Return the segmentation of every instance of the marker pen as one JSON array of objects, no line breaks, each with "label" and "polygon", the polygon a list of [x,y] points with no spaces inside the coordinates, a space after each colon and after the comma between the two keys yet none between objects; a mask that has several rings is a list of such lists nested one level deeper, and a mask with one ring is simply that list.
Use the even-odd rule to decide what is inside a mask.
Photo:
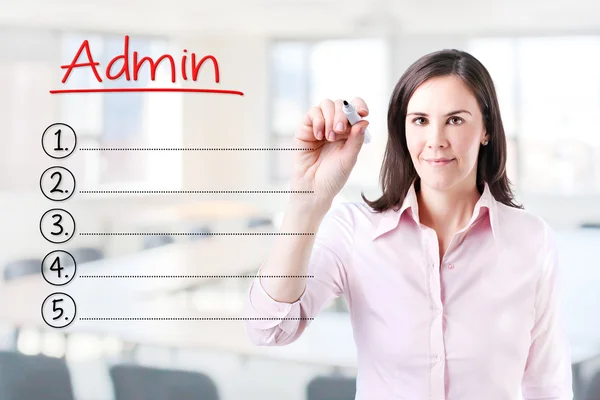
[{"label": "marker pen", "polygon": [[[360,116],[357,112],[352,104],[344,100],[343,103],[343,111],[347,118],[351,126],[355,125],[355,124],[363,119]],[[363,135],[365,135],[364,139],[364,143],[369,143],[371,140],[371,136],[369,132],[368,127]]]}]

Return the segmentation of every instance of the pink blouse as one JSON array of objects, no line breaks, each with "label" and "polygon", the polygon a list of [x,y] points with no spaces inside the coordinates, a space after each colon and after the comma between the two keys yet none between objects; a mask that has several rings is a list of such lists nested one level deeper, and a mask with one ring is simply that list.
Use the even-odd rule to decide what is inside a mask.
[{"label": "pink blouse", "polygon": [[335,297],[343,295],[347,301],[356,344],[358,367],[356,400],[424,399],[447,400],[572,399],[570,352],[560,313],[557,246],[554,232],[544,220],[526,211],[509,207],[495,200],[486,184],[468,225],[455,234],[442,260],[439,256],[438,240],[434,230],[420,223],[416,193],[413,184],[401,209],[377,213],[363,203],[349,202],[333,206],[317,231],[310,261],[306,289],[295,303],[277,302],[268,295],[257,277],[251,285],[243,316],[276,318],[280,320],[245,320],[247,335],[257,345],[279,346],[294,342],[311,323],[303,318],[318,318],[317,314]]}]

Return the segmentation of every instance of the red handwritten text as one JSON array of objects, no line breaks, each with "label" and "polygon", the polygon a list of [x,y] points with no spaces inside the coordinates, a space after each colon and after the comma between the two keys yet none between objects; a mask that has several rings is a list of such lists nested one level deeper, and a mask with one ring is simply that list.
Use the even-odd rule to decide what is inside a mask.
[{"label": "red handwritten text", "polygon": [[[116,80],[124,76],[127,81],[137,81],[140,75],[140,70],[144,64],[148,63],[150,71],[150,78],[153,82],[156,78],[157,69],[163,62],[170,67],[171,82],[176,83],[177,67],[174,57],[168,54],[162,55],[155,60],[147,56],[140,57],[137,51],[133,51],[132,61],[130,55],[129,36],[124,36],[124,52],[115,56],[108,62],[103,75],[109,80]],[[94,60],[88,40],[84,40],[78,50],[70,64],[62,65],[61,68],[66,70],[61,83],[65,83],[75,68],[90,68],[98,82],[104,82],[99,72],[100,63]],[[51,93],[93,92],[161,91],[204,92],[221,93],[243,95],[243,93],[238,91],[215,89],[169,88],[110,88],[108,89],[80,89],[50,90]],[[206,55],[198,61],[196,53],[191,53],[191,80],[196,81],[201,68],[205,62],[211,61],[214,71],[214,82],[219,84],[220,78],[218,61],[213,55]],[[189,73],[187,49],[183,49],[184,54],[179,63],[182,81],[187,81]],[[119,61],[122,67],[117,71]],[[84,61],[79,61],[83,54]]]}]

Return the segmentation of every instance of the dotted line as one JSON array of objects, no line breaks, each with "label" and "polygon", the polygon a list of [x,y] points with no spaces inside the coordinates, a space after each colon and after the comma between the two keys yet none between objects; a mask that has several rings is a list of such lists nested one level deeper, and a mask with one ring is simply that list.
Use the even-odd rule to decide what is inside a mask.
[{"label": "dotted line", "polygon": [[293,318],[280,318],[258,317],[254,318],[234,317],[136,317],[94,317],[90,318],[79,318],[80,320],[99,321],[105,321],[109,320],[120,321],[141,320],[156,321],[167,321],[180,320],[189,321],[193,320],[202,321],[229,321],[252,320],[261,320],[259,321],[273,320],[277,321],[282,320],[313,320],[314,318],[301,317]]},{"label": "dotted line", "polygon": [[128,193],[196,193],[262,193],[314,193],[314,191],[296,191],[274,190],[271,191],[267,190],[80,190],[79,193],[121,193],[119,194]]},{"label": "dotted line", "polygon": [[305,148],[80,148],[80,150],[85,151],[312,151],[315,149]]},{"label": "dotted line", "polygon": [[191,235],[214,236],[245,236],[258,235],[262,236],[267,235],[274,235],[281,236],[285,235],[298,236],[314,235],[314,233],[293,233],[265,232],[249,232],[227,233],[218,233],[196,232],[182,232],[160,233],[151,233],[129,232],[83,232],[79,235],[88,236],[142,236],[146,235],[153,236],[186,236]]},{"label": "dotted line", "polygon": [[[80,275],[79,278],[256,278],[256,275]],[[261,275],[260,278],[314,278],[314,275]]]}]

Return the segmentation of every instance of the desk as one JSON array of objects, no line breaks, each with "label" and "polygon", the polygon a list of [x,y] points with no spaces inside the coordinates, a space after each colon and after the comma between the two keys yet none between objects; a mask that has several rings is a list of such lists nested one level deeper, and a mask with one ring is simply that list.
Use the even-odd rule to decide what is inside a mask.
[{"label": "desk", "polygon": [[[255,347],[246,336],[241,321],[76,321],[64,331],[115,335],[128,342],[170,347],[219,349],[242,355],[260,356],[275,359],[333,367],[356,368],[356,355],[352,328],[348,314],[324,312],[317,316],[305,332],[296,342],[283,347]],[[81,267],[78,273],[101,274],[229,274],[247,270],[256,270],[268,252],[271,236],[245,236],[237,242],[235,237],[211,237],[202,241],[168,245],[122,258],[97,261]],[[241,309],[234,307],[226,311],[217,309],[200,311],[174,297],[162,298],[153,295],[175,289],[194,280],[160,279],[89,279],[77,278],[65,291],[73,296],[78,306],[78,317],[241,317]],[[565,298],[566,323],[571,344],[574,365],[600,354],[600,313],[589,312],[600,309],[600,292],[596,289],[600,278],[600,269],[593,264],[597,259],[588,260],[581,246],[598,245],[594,236],[584,238],[568,237],[574,241],[571,250],[563,252],[563,264],[570,266],[562,269],[567,291]],[[40,315],[40,307],[44,298],[56,289],[45,282],[39,274],[6,284],[0,288],[0,320],[26,326],[45,327]],[[202,264],[201,259],[208,259],[214,262]],[[562,236],[561,247],[568,243]],[[571,262],[581,256],[580,262]]]},{"label": "desk", "polygon": [[[191,285],[197,285],[210,282],[214,279],[206,278],[92,278],[80,276],[113,275],[231,275],[257,270],[267,256],[275,236],[257,235],[255,236],[210,236],[197,241],[188,241],[175,243],[114,258],[108,258],[78,265],[77,275],[72,282],[64,286],[50,286],[39,273],[0,285],[2,299],[19,299],[24,302],[41,305],[41,300],[54,291],[63,291],[77,297],[75,301],[79,306],[78,297],[83,303],[99,301],[109,295],[129,298],[145,294],[154,294],[186,288]],[[19,306],[26,315],[29,308]],[[0,310],[0,319],[6,310]],[[13,300],[4,304],[13,304]]]},{"label": "desk", "polygon": [[563,312],[569,336],[573,343],[588,343],[593,339],[600,340],[600,292],[598,288],[600,284],[600,260],[597,256],[600,245],[600,230],[582,229],[567,231],[557,232],[557,239],[559,251],[559,275],[561,283],[561,293],[563,300]]},{"label": "desk", "polygon": [[[238,274],[257,269],[267,256],[274,236],[259,235],[255,236],[212,236],[199,241],[182,242],[143,251],[121,257],[105,259],[79,265],[76,278],[66,286],[53,286],[46,282],[39,273],[0,285],[0,301],[4,302],[0,310],[0,322],[23,327],[47,328],[41,316],[41,306],[45,298],[53,292],[65,292],[73,298],[77,307],[77,318],[118,317],[174,317],[183,312],[187,316],[203,316],[188,304],[188,310],[182,310],[182,304],[162,299],[158,296],[162,293],[177,291],[190,285],[210,284],[216,280],[208,278],[81,278],[82,275],[223,275]],[[189,342],[187,335],[197,337],[198,345],[218,344],[227,338],[228,333],[224,326],[218,326],[219,322],[198,322],[185,325],[192,330],[180,332],[178,328],[186,322],[164,322],[158,331],[147,327],[158,325],[152,321],[137,323],[124,322],[86,321],[76,320],[61,331],[112,334],[133,342],[148,341],[155,337],[156,343],[174,345],[181,339],[184,346]],[[243,341],[239,335],[235,340],[224,341],[235,351],[242,352],[235,345]],[[207,335],[198,335],[198,324],[206,325]],[[251,278],[235,278],[236,283],[250,283]],[[231,326],[236,322],[225,322]],[[215,331],[214,335],[206,336]]]},{"label": "desk", "polygon": [[135,223],[154,224],[158,224],[184,222],[195,222],[220,221],[230,219],[245,219],[257,216],[263,215],[257,207],[245,202],[233,201],[202,201],[197,202],[146,208],[142,211],[121,216],[127,220]]},{"label": "desk", "polygon": [[[249,341],[241,321],[76,321],[70,326],[61,331],[68,333],[87,333],[113,336],[130,343],[179,349],[196,349],[217,350],[241,356],[250,356],[315,366],[332,368],[357,369],[356,349],[349,314],[330,312],[321,312],[296,342],[280,347],[256,346]],[[173,301],[163,301],[155,303],[131,301],[127,304],[122,304],[122,311],[118,315],[124,317],[199,317],[210,318],[239,317],[241,312],[227,311],[200,312],[187,305]],[[578,379],[579,368],[583,362],[600,356],[600,341],[571,345],[575,383]],[[36,326],[46,331],[50,330],[43,325],[40,317],[35,320],[26,321],[29,326]],[[117,315],[105,313],[96,315]]]}]

